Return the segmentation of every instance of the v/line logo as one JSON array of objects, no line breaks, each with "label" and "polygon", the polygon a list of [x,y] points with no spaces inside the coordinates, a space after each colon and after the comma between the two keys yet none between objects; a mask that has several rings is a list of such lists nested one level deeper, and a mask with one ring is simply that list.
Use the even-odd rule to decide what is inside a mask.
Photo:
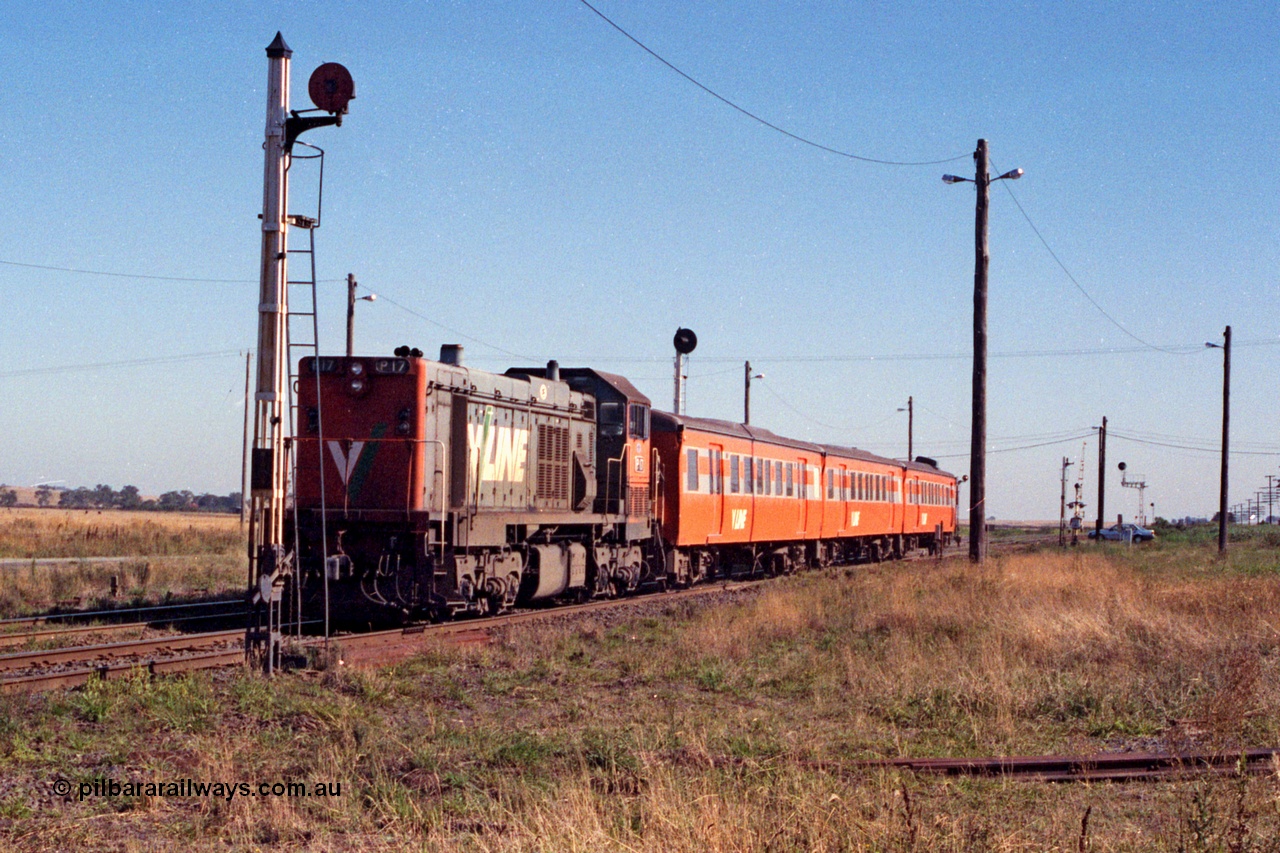
[{"label": "v/line logo", "polygon": [[522,482],[526,479],[526,465],[530,435],[527,428],[508,426],[491,426],[486,416],[486,423],[467,423],[470,471],[478,471],[478,479],[483,482],[497,481]]}]

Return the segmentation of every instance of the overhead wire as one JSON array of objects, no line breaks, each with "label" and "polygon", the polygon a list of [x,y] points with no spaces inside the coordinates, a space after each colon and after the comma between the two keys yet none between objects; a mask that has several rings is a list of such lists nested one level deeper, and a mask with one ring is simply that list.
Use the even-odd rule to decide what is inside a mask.
[{"label": "overhead wire", "polygon": [[0,378],[4,378],[77,372],[84,372],[102,369],[145,366],[215,359],[243,355],[243,350],[221,350],[207,352],[93,363],[89,363],[0,371]]},{"label": "overhead wire", "polygon": [[[1006,191],[1042,245],[1070,281],[1098,312],[1124,334],[1147,348],[1169,354],[1190,354],[1183,352],[1178,352],[1179,348],[1166,348],[1149,342],[1132,332],[1104,309],[1101,305],[1078,281],[1050,245],[1014,193],[1009,181],[1001,181]],[[998,172],[993,160],[991,166]]]},{"label": "overhead wire", "polygon": [[940,165],[968,158],[968,153],[943,159],[923,161],[898,161],[874,158],[851,153],[828,146],[787,130],[761,117],[718,93],[679,68],[632,35],[586,0],[578,1],[622,35],[669,69],[704,92],[743,115],[793,140],[831,154],[866,163],[893,166],[919,166]]},{"label": "overhead wire", "polygon": [[377,296],[395,307],[417,318],[469,341],[512,357],[533,361],[534,357],[511,351],[491,343],[467,334],[437,321],[385,295],[385,291],[379,290]]},{"label": "overhead wire", "polygon": [[[97,270],[28,263],[0,259],[0,265],[49,271],[65,272],[76,274],[136,279],[196,283],[225,283],[229,284],[258,283],[258,279],[234,279],[186,277]],[[329,283],[342,281],[346,279],[321,279],[316,283]]]}]

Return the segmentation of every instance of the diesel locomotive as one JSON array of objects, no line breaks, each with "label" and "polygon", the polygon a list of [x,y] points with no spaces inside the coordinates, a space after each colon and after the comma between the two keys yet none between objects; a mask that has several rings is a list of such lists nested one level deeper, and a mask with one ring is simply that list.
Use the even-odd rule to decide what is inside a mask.
[{"label": "diesel locomotive", "polygon": [[303,359],[299,367],[295,497],[289,547],[297,556],[305,596],[315,600],[324,586],[334,615],[380,613],[385,617],[442,618],[463,614],[493,614],[518,605],[629,594],[642,587],[684,586],[707,578],[783,572],[840,562],[876,561],[921,549],[939,550],[956,535],[956,478],[923,457],[904,463],[851,448],[787,439],[755,426],[653,411],[650,400],[624,377],[588,368],[512,368],[500,375],[464,366],[459,346],[445,345],[437,362],[402,347],[391,357],[318,357]]}]

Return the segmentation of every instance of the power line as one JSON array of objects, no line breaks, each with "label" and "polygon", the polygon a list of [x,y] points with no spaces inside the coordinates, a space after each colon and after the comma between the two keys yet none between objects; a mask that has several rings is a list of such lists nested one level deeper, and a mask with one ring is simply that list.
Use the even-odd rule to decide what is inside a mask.
[{"label": "power line", "polygon": [[[897,353],[893,354],[750,356],[751,360],[765,363],[814,363],[965,360],[972,358],[972,353]],[[1046,358],[1067,356],[1118,355],[1143,353],[1153,349],[1170,354],[1183,355],[1198,353],[1204,350],[1203,342],[1192,344],[1177,344],[1155,347],[1145,344],[1139,347],[1120,347],[1025,350],[1002,351],[990,353],[988,358]],[[623,364],[634,363],[656,363],[671,360],[667,357],[653,356],[643,357],[592,356],[570,355],[564,357],[564,361]],[[718,363],[743,362],[744,356],[699,356],[701,363]],[[1233,342],[1233,346],[1280,346],[1280,339],[1259,339],[1245,342]]]},{"label": "power line", "polygon": [[[1214,447],[1210,446],[1200,447],[1189,445],[1138,438],[1108,429],[1108,436],[1135,443],[1181,450],[1204,453],[1219,454],[1221,450],[1220,446]],[[1280,451],[1250,451],[1231,449],[1230,455],[1268,456],[1280,456]]]},{"label": "power line", "polygon": [[408,307],[385,295],[385,292],[380,289],[377,295],[381,299],[417,318],[460,337],[464,339],[512,357],[528,361],[534,361],[534,357],[514,352],[469,335],[430,318]]},{"label": "power line", "polygon": [[585,6],[622,35],[669,69],[706,93],[745,116],[791,139],[831,154],[866,163],[895,166],[923,166],[944,164],[967,158],[969,154],[931,161],[897,161],[878,159],[854,154],[833,148],[801,136],[772,123],[719,94],[677,67],[633,36],[586,0],[578,0]]},{"label": "power line", "polygon": [[106,362],[67,365],[39,368],[32,368],[4,371],[0,371],[0,378],[4,378],[77,372],[87,372],[100,369],[143,366],[215,359],[243,355],[243,350],[224,350],[216,351]]},{"label": "power line", "polygon": [[[1178,348],[1166,348],[1152,344],[1130,331],[1122,324],[1108,313],[1088,292],[1078,281],[1054,251],[1014,194],[1009,181],[1003,181],[1004,187],[1018,209],[1041,243],[1049,254],[1071,282],[1080,292],[1095,308],[1103,316],[1127,336],[1140,343],[1147,348],[1171,354],[1187,354],[1175,352]],[[992,166],[996,168],[993,161]]]},{"label": "power line", "polygon": [[[138,279],[195,283],[224,283],[231,284],[258,283],[258,279],[231,279],[188,277],[168,276],[149,274],[95,270],[18,262],[6,260],[0,260],[0,265],[49,271],[65,272],[75,274]],[[317,283],[329,283],[341,281],[346,279],[324,279]]]},{"label": "power line", "polygon": [[884,418],[873,423],[855,427],[834,425],[816,419],[796,407],[775,391],[770,384],[763,380],[759,380],[761,386],[786,407],[803,419],[823,427],[843,432],[859,432],[879,426],[896,417],[897,411],[892,412]]},{"label": "power line", "polygon": [[[1009,453],[1073,442],[1089,437],[1092,433],[1088,432],[1075,435],[1067,438],[1012,447],[986,450],[988,454]],[[964,453],[960,454],[941,455],[935,458],[941,459],[956,458],[967,458],[970,454]]]}]

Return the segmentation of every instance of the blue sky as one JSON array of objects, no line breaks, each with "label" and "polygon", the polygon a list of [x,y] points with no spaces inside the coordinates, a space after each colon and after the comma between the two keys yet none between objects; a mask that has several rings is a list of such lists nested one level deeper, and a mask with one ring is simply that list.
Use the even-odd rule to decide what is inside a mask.
[{"label": "blue sky", "polygon": [[[817,150],[747,118],[673,73],[575,0],[498,3],[9,3],[0,69],[7,87],[0,133],[0,279],[6,304],[0,346],[0,482],[136,485],[149,494],[179,488],[225,493],[239,488],[244,352],[255,342],[266,47],[279,29],[293,50],[294,108],[306,107],[306,77],[325,60],[348,65],[359,93],[344,124],[303,137],[327,150],[324,221],[317,235],[323,349],[341,351],[347,272],[382,299],[358,306],[357,350],[464,343],[470,365],[494,370],[552,359],[626,374],[662,408],[671,402],[671,336],[678,325],[698,332],[687,401],[690,414],[740,419],[743,359],[766,376],[752,387],[752,422],[785,434],[905,455],[907,395],[916,399],[915,450],[967,472],[974,222],[972,185],[944,186],[943,172],[971,175],[975,140],[987,137],[996,169],[1025,168],[1023,180],[992,186],[988,505],[997,518],[1056,516],[1061,457],[1085,458],[1085,492],[1092,518],[1097,464],[1089,427],[1110,418],[1108,513],[1134,514],[1137,493],[1119,488],[1118,460],[1146,479],[1158,515],[1210,514],[1216,507],[1222,354],[1202,347],[1233,325],[1232,502],[1242,501],[1280,470],[1276,377],[1280,354],[1275,148],[1280,10],[1274,4],[634,3],[600,0],[596,7],[678,68],[742,107],[793,133],[847,153],[893,161],[959,160],[938,166],[880,166]],[[314,208],[314,183],[299,166],[293,210]],[[41,270],[18,264],[225,282],[190,282]],[[1027,218],[1080,285],[1111,317],[1096,309],[1045,248]]]}]

